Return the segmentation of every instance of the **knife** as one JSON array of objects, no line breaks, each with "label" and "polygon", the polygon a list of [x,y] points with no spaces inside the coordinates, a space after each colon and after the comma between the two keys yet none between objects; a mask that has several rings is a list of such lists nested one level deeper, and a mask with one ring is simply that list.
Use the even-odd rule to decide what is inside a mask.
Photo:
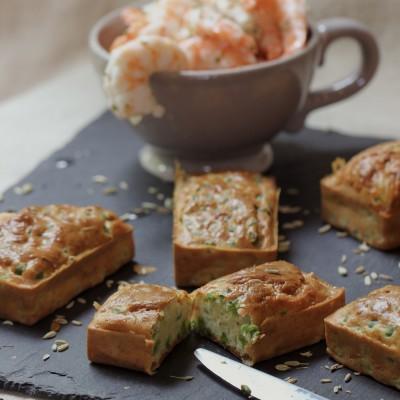
[{"label": "knife", "polygon": [[210,351],[202,348],[197,348],[194,353],[197,359],[207,368],[219,377],[238,389],[242,391],[243,394],[257,398],[261,400],[327,400],[318,395],[265,373]]}]

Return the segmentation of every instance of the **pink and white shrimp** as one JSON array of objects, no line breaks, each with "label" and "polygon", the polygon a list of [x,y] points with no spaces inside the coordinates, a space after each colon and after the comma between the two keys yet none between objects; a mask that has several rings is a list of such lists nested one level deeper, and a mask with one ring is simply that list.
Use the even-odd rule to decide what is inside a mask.
[{"label": "pink and white shrimp", "polygon": [[150,86],[150,74],[161,71],[174,71],[186,69],[188,65],[188,60],[184,53],[175,42],[168,38],[157,36],[142,36],[128,42],[112,51],[105,71],[104,82],[104,88],[111,108],[116,115],[121,118],[138,118],[150,114],[160,118],[164,112],[164,108],[156,100]]},{"label": "pink and white shrimp", "polygon": [[306,44],[308,27],[307,22],[305,0],[275,0],[277,4],[277,11],[279,24],[281,29],[284,52],[287,55],[291,54],[303,48]]},{"label": "pink and white shrimp", "polygon": [[253,37],[244,32],[240,26],[228,19],[223,18],[211,24],[209,20],[202,20],[208,22],[202,22],[195,26],[196,34],[190,38],[181,42],[180,46],[187,56],[189,63],[189,68],[195,70],[230,68],[257,63],[256,54],[256,43]]},{"label": "pink and white shrimp", "polygon": [[253,14],[258,31],[256,34],[258,44],[264,58],[269,60],[278,58],[284,55],[288,55],[304,47],[307,37],[307,27],[305,3],[304,0],[242,0],[249,13]]}]

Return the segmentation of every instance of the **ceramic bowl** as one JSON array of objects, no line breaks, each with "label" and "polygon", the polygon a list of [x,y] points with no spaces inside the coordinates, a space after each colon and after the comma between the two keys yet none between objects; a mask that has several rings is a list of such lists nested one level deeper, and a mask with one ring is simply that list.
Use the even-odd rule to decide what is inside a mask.
[{"label": "ceramic bowl", "polygon": [[[348,98],[366,86],[375,74],[379,61],[378,45],[374,37],[364,25],[351,19],[335,18],[310,24],[307,45],[295,54],[280,59],[232,69],[199,71],[185,71],[169,73],[157,73],[151,76],[151,85],[158,102],[165,107],[167,113],[161,118],[146,116],[138,126],[132,126],[132,131],[141,136],[146,144],[140,152],[140,162],[146,170],[164,179],[172,179],[174,162],[177,158],[186,169],[197,170],[204,168],[215,169],[245,169],[263,172],[272,163],[272,152],[268,142],[281,131],[295,132],[302,129],[308,113],[316,109]],[[322,61],[325,52],[331,42],[344,37],[352,38],[358,42],[362,50],[362,62],[358,70],[352,72],[346,78],[318,91],[310,91],[310,85],[315,71]],[[102,78],[109,56],[107,50],[115,37],[125,30],[120,15],[120,10],[115,10],[98,21],[90,31],[89,44],[93,62],[98,73]]]}]

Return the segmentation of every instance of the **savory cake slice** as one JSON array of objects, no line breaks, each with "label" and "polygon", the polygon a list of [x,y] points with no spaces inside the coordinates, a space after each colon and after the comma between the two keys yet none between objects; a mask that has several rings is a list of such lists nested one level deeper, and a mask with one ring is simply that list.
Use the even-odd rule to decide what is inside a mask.
[{"label": "savory cake slice", "polygon": [[354,370],[370,376],[383,383],[400,389],[400,286],[391,285],[373,291],[367,296],[359,299],[343,307],[327,318],[325,320],[327,351],[338,362]]},{"label": "savory cake slice", "polygon": [[174,197],[174,216],[173,239],[175,281],[178,286],[199,286],[219,277],[247,267],[276,259],[278,243],[277,234],[278,227],[277,218],[279,194],[273,180],[252,172],[220,172],[196,175],[189,175],[177,168]]},{"label": "savory cake slice", "polygon": [[98,310],[88,328],[88,357],[91,361],[143,371],[152,375],[166,356],[176,344],[185,338],[190,331],[191,297],[184,291],[162,286],[145,284],[122,285]]},{"label": "savory cake slice", "polygon": [[358,154],[346,163],[343,159],[338,159],[333,163],[334,173],[321,180],[322,212],[322,218],[335,227],[349,231],[352,235],[374,247],[382,249],[392,249],[400,246],[400,141],[381,144],[370,148]]},{"label": "savory cake slice", "polygon": [[24,208],[18,213],[0,213],[0,317],[31,325],[67,303],[79,293],[103,281],[106,276],[112,274],[123,265],[131,260],[134,254],[134,247],[131,226],[123,222],[112,212],[97,206],[81,207],[69,205],[49,205]]},{"label": "savory cake slice", "polygon": [[257,362],[277,356],[317,342],[324,338],[324,318],[344,304],[344,289],[333,287],[321,280],[312,273],[305,274],[292,264],[282,261],[277,261],[245,269],[213,281],[193,292],[193,326],[196,331],[218,343],[239,357],[247,364],[251,365]]}]

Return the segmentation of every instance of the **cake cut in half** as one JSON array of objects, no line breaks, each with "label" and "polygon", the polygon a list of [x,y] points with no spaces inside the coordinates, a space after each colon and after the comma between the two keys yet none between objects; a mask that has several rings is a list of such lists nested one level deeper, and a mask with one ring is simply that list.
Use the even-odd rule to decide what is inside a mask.
[{"label": "cake cut in half", "polygon": [[218,343],[250,365],[318,342],[324,338],[324,318],[342,306],[345,300],[344,289],[331,286],[311,273],[304,273],[292,264],[282,261],[277,261],[245,269],[213,281],[193,292],[193,307],[192,324],[196,331]]},{"label": "cake cut in half", "polygon": [[347,305],[337,311],[325,320],[327,349],[329,354],[340,363],[354,370],[370,376],[385,384],[393,386],[400,390],[400,286],[390,285],[371,292],[370,294]]},{"label": "cake cut in half", "polygon": [[109,275],[131,260],[134,254],[134,245],[131,226],[123,222],[113,212],[97,206],[81,207],[69,205],[49,205],[24,208],[18,213],[0,213],[0,318],[9,319],[24,324],[31,325],[67,303],[78,294],[102,281]]},{"label": "cake cut in half", "polygon": [[252,172],[221,172],[193,175],[189,175],[177,167],[174,197],[174,216],[173,239],[175,281],[178,286],[199,286],[219,277],[247,267],[276,259],[278,244],[277,232],[278,228],[277,218],[279,193],[273,180]]},{"label": "cake cut in half", "polygon": [[321,187],[322,217],[325,221],[338,228],[346,230],[355,237],[374,247],[385,250],[393,249],[400,246],[400,141],[384,143],[367,149],[355,156],[347,163],[341,159],[337,159],[333,164],[333,173],[321,180]]},{"label": "cake cut in half", "polygon": [[121,285],[117,292],[110,296],[96,313],[88,328],[88,358],[93,362],[112,365],[137,370],[153,374],[173,347],[187,336],[190,331],[191,297],[184,291],[158,285],[142,284]]}]

